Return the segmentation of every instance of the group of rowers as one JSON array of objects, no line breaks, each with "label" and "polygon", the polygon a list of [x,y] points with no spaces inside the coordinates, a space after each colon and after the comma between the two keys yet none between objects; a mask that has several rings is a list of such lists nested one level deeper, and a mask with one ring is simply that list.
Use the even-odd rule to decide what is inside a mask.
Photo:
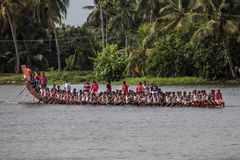
[{"label": "group of rowers", "polygon": [[[118,90],[112,91],[111,82],[107,80],[106,86],[106,90],[103,92],[99,92],[99,85],[94,79],[91,84],[88,80],[84,85],[83,89],[78,91],[74,88],[72,90],[71,84],[67,81],[63,89],[58,85],[53,84],[52,88],[47,88],[46,81],[44,74],[39,81],[33,83],[38,89],[40,95],[48,100],[48,103],[57,104],[75,104],[106,105],[124,105],[155,106],[191,106],[193,105],[198,106],[221,105],[223,102],[222,94],[219,88],[217,91],[213,90],[209,93],[204,90],[199,91],[195,90],[191,92],[162,92],[160,88],[155,84],[147,84],[144,80],[144,83],[139,83],[136,87],[135,91],[129,89],[129,85],[123,80],[122,86],[122,90]],[[43,78],[43,83],[41,82]]]}]

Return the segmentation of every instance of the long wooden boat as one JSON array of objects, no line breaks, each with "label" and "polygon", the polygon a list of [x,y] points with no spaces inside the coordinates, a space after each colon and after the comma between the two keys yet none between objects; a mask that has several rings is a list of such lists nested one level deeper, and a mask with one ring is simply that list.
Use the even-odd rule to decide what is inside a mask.
[{"label": "long wooden boat", "polygon": [[[27,89],[33,97],[34,97],[38,100],[38,104],[39,102],[47,104],[64,104],[77,105],[82,105],[84,104],[79,104],[75,102],[67,102],[67,103],[63,101],[57,100],[52,100],[45,97],[41,96],[40,92],[35,87],[31,82],[30,79],[31,79],[29,74],[28,73],[26,65],[22,65],[21,67],[23,75],[24,75],[25,83]],[[194,103],[182,104],[184,103],[178,104],[167,105],[161,106],[160,104],[160,107],[191,107],[208,108],[220,108],[225,106],[224,102],[220,103],[222,104],[211,103],[205,104],[207,103]],[[132,105],[138,106],[140,105],[133,104]],[[97,104],[97,105],[101,105],[102,104]],[[88,105],[94,105],[92,104],[91,104]],[[153,106],[155,105],[150,105]]]}]

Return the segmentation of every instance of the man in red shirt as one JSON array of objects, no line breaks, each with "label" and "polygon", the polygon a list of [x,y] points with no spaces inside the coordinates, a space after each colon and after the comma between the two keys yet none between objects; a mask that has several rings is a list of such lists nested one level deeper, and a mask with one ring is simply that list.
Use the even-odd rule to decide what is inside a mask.
[{"label": "man in red shirt", "polygon": [[137,84],[136,91],[138,93],[139,93],[143,91],[143,87],[141,81],[138,86]]},{"label": "man in red shirt", "polygon": [[93,82],[91,86],[91,89],[92,93],[97,93],[99,88],[98,84],[94,79]]},{"label": "man in red shirt", "polygon": [[122,88],[122,93],[126,95],[128,95],[128,84],[127,86],[126,81],[123,81]]},{"label": "man in red shirt", "polygon": [[110,94],[112,92],[111,81],[107,81],[107,86],[106,84],[107,91],[106,89],[107,94]]},{"label": "man in red shirt", "polygon": [[45,89],[47,85],[47,78],[46,78],[44,73],[42,73],[42,77],[41,75],[39,82],[40,80],[40,85],[41,89]]},{"label": "man in red shirt", "polygon": [[218,90],[215,94],[215,101],[218,105],[219,104],[222,102],[222,94],[219,88]]}]

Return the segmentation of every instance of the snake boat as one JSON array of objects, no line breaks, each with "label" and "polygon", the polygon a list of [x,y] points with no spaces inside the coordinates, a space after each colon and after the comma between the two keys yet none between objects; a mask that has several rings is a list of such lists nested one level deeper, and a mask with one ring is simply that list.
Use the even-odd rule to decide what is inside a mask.
[{"label": "snake boat", "polygon": [[[28,73],[26,65],[22,65],[21,67],[22,71],[25,81],[26,88],[30,93],[32,96],[38,100],[38,103],[51,104],[59,104],[78,105],[103,105],[101,104],[97,104],[79,103],[75,101],[70,101],[66,102],[62,100],[58,100],[56,99],[54,100],[50,98],[41,96],[40,91],[32,84],[30,80],[30,76]],[[166,105],[145,105],[133,104],[129,104],[127,105],[140,106],[146,106],[146,107],[150,106],[155,107],[153,106],[160,107],[190,107],[209,108],[220,108],[225,106],[224,101],[222,101],[222,102],[218,104],[216,103],[181,103]],[[109,105],[115,105],[117,104],[108,104]],[[121,105],[122,107],[122,104],[118,104],[117,105]]]}]

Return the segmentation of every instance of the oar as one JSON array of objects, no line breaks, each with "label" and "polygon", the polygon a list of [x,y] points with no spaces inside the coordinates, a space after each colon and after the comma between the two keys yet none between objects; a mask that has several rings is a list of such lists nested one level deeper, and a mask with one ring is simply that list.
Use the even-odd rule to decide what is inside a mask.
[{"label": "oar", "polygon": [[[25,99],[31,92],[37,88],[36,86],[34,89],[33,87],[33,89],[29,91],[30,92],[23,97]],[[22,92],[28,87],[26,86],[23,90]]]},{"label": "oar", "polygon": [[37,88],[39,87],[37,86],[35,87],[31,90],[29,92],[26,96],[26,97],[33,91]]},{"label": "oar", "polygon": [[24,92],[27,87],[25,86],[24,88],[18,95],[15,99],[15,100]]}]

